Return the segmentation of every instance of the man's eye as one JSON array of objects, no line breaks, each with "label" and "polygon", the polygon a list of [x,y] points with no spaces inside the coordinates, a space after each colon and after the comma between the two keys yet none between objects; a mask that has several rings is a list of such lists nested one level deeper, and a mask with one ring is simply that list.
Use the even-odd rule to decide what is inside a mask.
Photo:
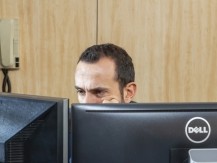
[{"label": "man's eye", "polygon": [[77,92],[77,94],[81,95],[85,95],[85,91],[83,90],[78,89]]},{"label": "man's eye", "polygon": [[105,91],[99,90],[95,92],[95,95],[98,97],[103,97],[105,93]]}]

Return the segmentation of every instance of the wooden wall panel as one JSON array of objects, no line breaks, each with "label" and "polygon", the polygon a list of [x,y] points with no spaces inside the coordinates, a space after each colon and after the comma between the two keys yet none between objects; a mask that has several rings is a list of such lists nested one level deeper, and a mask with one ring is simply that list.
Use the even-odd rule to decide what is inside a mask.
[{"label": "wooden wall panel", "polygon": [[136,80],[138,84],[138,92],[135,99],[140,102],[153,102],[206,101],[217,101],[217,53],[217,18],[217,0],[125,0],[98,0],[98,43],[112,42],[125,48],[133,58],[136,71]]},{"label": "wooden wall panel", "polygon": [[[64,0],[0,0],[0,18],[18,18],[20,26],[20,52],[21,66],[20,70],[9,72],[12,84],[12,91],[15,93],[21,93],[50,96],[67,97],[74,103],[77,99],[74,88],[74,70],[78,56],[87,47],[93,44],[98,43],[112,42],[125,48],[133,58],[136,70],[136,80],[139,86],[137,95],[135,99],[140,102],[156,102],[197,101],[217,101],[217,95],[216,89],[217,77],[216,73],[217,67],[217,58],[216,54],[217,50],[217,33],[216,29],[217,25],[217,0],[133,0]],[[0,82],[4,76],[0,75]]]},{"label": "wooden wall panel", "polygon": [[[77,99],[74,87],[74,71],[78,57],[80,54],[86,47],[96,43],[96,9],[97,5],[96,0],[19,0],[0,0],[0,18],[19,18],[20,38],[20,60],[21,66],[19,70],[9,72],[12,84],[12,92],[19,93],[70,98],[72,102],[76,102]],[[0,75],[1,82],[3,75]]]}]

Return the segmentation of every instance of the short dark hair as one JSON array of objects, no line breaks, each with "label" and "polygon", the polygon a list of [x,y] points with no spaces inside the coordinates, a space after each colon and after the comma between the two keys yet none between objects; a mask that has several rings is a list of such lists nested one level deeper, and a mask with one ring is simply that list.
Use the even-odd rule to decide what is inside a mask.
[{"label": "short dark hair", "polygon": [[119,83],[120,90],[122,91],[122,90],[128,83],[136,81],[135,80],[135,75],[134,66],[132,60],[132,59],[124,49],[116,45],[109,43],[106,44],[94,45],[86,49],[81,55],[78,61],[79,62],[81,61],[91,63],[95,63],[101,59],[101,58],[106,57],[110,58],[115,62],[116,78],[116,79]]}]

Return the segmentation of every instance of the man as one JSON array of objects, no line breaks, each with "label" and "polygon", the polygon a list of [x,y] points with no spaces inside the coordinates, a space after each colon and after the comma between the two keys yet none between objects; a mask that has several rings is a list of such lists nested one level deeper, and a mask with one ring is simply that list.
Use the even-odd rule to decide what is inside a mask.
[{"label": "man", "polygon": [[99,45],[95,45],[88,48],[82,53],[78,61],[75,73],[75,87],[77,91],[78,99],[80,103],[130,103],[135,95],[136,91],[135,75],[134,68],[131,57],[127,53],[125,50],[120,47],[113,44],[103,44]]}]

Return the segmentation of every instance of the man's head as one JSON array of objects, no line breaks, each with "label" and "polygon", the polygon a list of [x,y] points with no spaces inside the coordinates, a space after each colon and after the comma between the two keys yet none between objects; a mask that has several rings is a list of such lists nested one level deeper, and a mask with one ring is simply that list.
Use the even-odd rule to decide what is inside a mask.
[{"label": "man's head", "polygon": [[82,53],[78,61],[78,62],[75,74],[75,86],[77,90],[78,94],[78,98],[79,102],[84,103],[93,103],[114,102],[118,102],[127,103],[131,101],[134,96],[136,91],[135,76],[134,68],[131,57],[127,53],[124,49],[113,44],[103,44],[99,45],[95,45],[88,48]]}]

